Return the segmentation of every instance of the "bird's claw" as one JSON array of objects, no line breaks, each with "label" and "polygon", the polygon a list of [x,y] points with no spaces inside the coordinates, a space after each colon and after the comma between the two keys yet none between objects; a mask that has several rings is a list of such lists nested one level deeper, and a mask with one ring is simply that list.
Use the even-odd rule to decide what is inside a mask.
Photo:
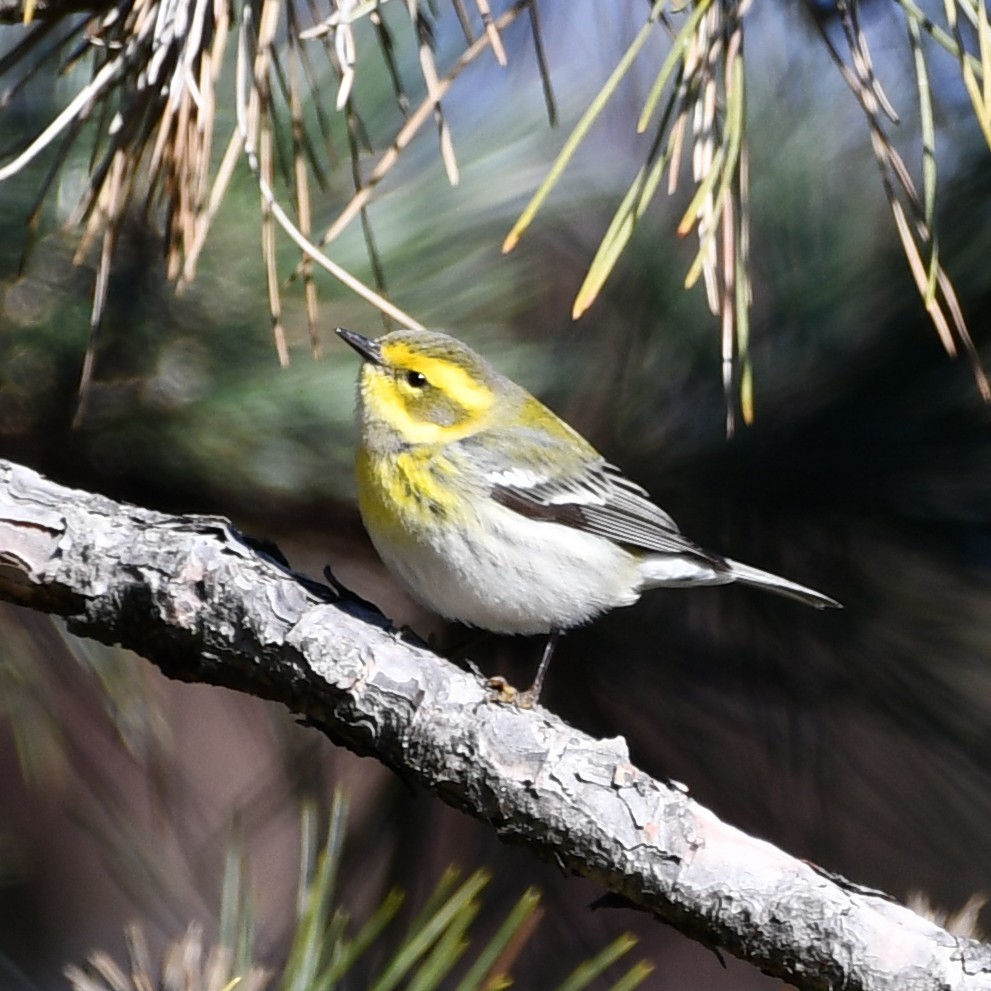
[{"label": "bird's claw", "polygon": [[517,689],[500,676],[495,676],[486,679],[485,684],[489,691],[487,698],[488,702],[507,704],[523,709],[532,709],[537,701],[532,689],[521,691]]}]

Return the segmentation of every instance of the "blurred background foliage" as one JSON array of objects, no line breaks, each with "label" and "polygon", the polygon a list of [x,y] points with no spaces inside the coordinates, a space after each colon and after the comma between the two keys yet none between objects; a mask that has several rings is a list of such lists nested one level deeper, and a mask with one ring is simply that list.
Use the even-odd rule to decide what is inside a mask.
[{"label": "blurred background foliage", "polygon": [[[681,287],[697,248],[672,236],[690,194],[653,203],[593,309],[576,325],[570,308],[596,248],[650,141],[633,130],[654,73],[635,64],[518,249],[504,257],[499,246],[562,143],[643,21],[642,5],[578,1],[543,10],[543,36],[561,127],[548,129],[542,89],[522,23],[506,30],[507,69],[487,55],[468,66],[443,104],[460,165],[460,184],[449,186],[431,134],[420,134],[373,198],[368,212],[390,297],[424,324],[452,330],[543,397],[645,486],[701,544],[818,587],[847,604],[842,614],[822,614],[742,588],[658,593],[566,638],[550,672],[545,704],[592,734],[626,736],[638,765],[686,783],[697,798],[736,825],[861,883],[953,908],[991,887],[991,451],[990,416],[963,361],[949,361],[932,331],[891,224],[860,113],[820,44],[812,15],[791,5],[760,5],[747,15],[752,307],[749,344],[756,385],[756,423],[726,440],[718,329],[701,294]],[[62,968],[98,947],[126,962],[124,923],[139,918],[154,953],[198,921],[209,946],[223,934],[218,907],[232,835],[247,861],[256,965],[280,972],[293,934],[304,805],[328,821],[334,786],[348,790],[351,810],[336,893],[361,924],[398,884],[412,922],[449,864],[493,872],[477,925],[484,945],[531,884],[542,889],[545,913],[513,964],[516,987],[545,988],[630,929],[656,967],[645,988],[762,989],[774,983],[629,910],[591,908],[601,891],[497,843],[486,829],[294,724],[279,708],[218,689],[169,683],[134,656],[75,639],[46,618],[3,606],[0,620],[0,985],[21,989],[66,987]],[[273,347],[255,179],[242,164],[234,172],[193,281],[177,296],[164,271],[162,231],[136,210],[123,219],[83,417],[73,430],[97,262],[72,263],[78,236],[61,228],[86,180],[87,152],[74,148],[45,203],[24,264],[25,222],[49,159],[0,185],[0,455],[32,465],[59,480],[168,511],[225,513],[243,530],[276,541],[295,567],[317,577],[324,565],[400,624],[458,640],[394,588],[365,540],[352,501],[354,359],[332,337],[334,325],[376,334],[385,322],[372,307],[320,274],[322,358],[313,358],[302,283],[285,285],[280,300],[289,366],[281,369]],[[933,50],[931,65],[940,167],[939,244],[980,352],[987,355],[991,314],[991,177],[986,146],[952,58]],[[868,3],[861,12],[882,80],[904,117],[891,136],[911,164],[920,160],[910,49],[892,9]],[[3,108],[5,127],[27,140],[67,98],[71,82],[45,70]],[[492,637],[472,653],[484,669],[522,683],[532,674],[540,645]],[[397,111],[383,69],[356,75],[366,126],[382,141]],[[347,154],[312,196],[316,230],[352,195]],[[359,224],[334,241],[333,259],[375,283]],[[354,973],[352,987],[365,987],[396,945],[385,942]],[[458,30],[448,10],[437,19],[437,62],[450,55]],[[299,252],[277,239],[278,272],[291,272]],[[418,54],[405,36],[395,58],[414,66]],[[22,29],[6,27],[0,44],[15,45]],[[217,117],[233,122],[235,107],[220,103]],[[621,969],[588,986],[610,988]]]}]

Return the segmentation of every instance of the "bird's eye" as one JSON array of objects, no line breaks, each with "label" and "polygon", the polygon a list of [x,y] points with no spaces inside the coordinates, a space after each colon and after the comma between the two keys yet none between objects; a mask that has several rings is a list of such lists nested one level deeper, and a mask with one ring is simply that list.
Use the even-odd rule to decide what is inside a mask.
[{"label": "bird's eye", "polygon": [[407,384],[414,388],[419,389],[424,388],[428,383],[426,376],[421,372],[413,370],[408,370],[405,375],[405,380]]}]

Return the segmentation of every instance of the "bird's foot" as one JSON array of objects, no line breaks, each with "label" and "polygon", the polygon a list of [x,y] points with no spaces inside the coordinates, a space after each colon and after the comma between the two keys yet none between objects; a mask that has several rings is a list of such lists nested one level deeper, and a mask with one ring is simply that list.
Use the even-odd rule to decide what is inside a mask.
[{"label": "bird's foot", "polygon": [[495,703],[510,704],[522,709],[532,709],[537,702],[537,698],[532,688],[524,691],[518,690],[501,676],[495,676],[486,679],[485,684],[489,691],[487,701]]}]

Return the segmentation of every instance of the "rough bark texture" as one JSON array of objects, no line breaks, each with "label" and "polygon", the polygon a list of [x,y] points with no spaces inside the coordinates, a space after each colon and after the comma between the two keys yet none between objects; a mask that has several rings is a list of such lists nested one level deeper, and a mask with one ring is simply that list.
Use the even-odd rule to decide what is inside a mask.
[{"label": "rough bark texture", "polygon": [[288,570],[247,543],[224,519],[168,516],[56,485],[30,470],[0,460],[0,598],[66,617],[71,631],[137,650],[173,678],[218,684],[281,702],[340,744],[377,759],[494,828],[499,835],[588,878],[710,945],[718,946],[801,988],[894,989],[901,991],[991,988],[991,947],[953,936],[884,897],[842,882],[722,822],[679,789],[652,779],[631,765],[624,739],[594,740],[541,709],[530,711],[487,701],[487,691],[475,678],[389,631],[380,616]]}]

